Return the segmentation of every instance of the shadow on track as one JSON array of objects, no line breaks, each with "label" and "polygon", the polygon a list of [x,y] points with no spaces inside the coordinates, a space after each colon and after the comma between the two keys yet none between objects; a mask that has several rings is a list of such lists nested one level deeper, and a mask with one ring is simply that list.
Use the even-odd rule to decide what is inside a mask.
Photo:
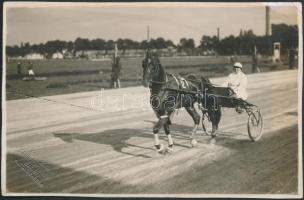
[{"label": "shadow on track", "polygon": [[[53,133],[53,136],[59,138],[65,142],[70,143],[75,140],[79,140],[91,142],[106,145],[110,145],[115,151],[123,154],[130,155],[136,157],[149,158],[153,158],[142,151],[145,150],[149,150],[154,151],[153,144],[153,139],[152,124],[151,127],[144,128],[140,129],[116,129],[106,130],[102,132],[88,133],[64,133]],[[210,144],[223,145],[228,143],[243,142],[247,144],[249,141],[246,135],[246,140],[240,140],[236,137],[242,134],[241,133],[225,132],[220,132],[216,138],[211,138],[204,133],[198,131],[197,135],[200,143],[205,144]],[[188,145],[189,138],[191,134],[191,127],[177,124],[173,124],[171,127],[172,138],[176,140],[175,145],[183,148],[188,149],[192,148],[189,142]],[[166,135],[162,132],[159,139],[166,140]],[[137,151],[130,151],[129,148],[137,148]],[[146,139],[151,141],[148,146],[143,143],[147,144]],[[154,124],[154,121],[145,121]]]},{"label": "shadow on track", "polygon": [[134,137],[147,138],[152,141],[153,137],[153,134],[144,129],[114,129],[112,130],[107,130],[102,132],[92,133],[53,133],[54,137],[57,137],[63,140],[63,141],[71,143],[74,140],[80,140],[97,143],[100,144],[110,145],[116,151],[124,154],[131,155],[136,157],[151,158],[151,157],[140,153],[136,154],[124,151],[124,149],[131,147],[142,149],[155,150],[151,147],[147,147],[142,145],[135,144],[134,142],[128,141],[129,140]]},{"label": "shadow on track", "polygon": [[[54,137],[60,138],[62,140],[70,144],[74,140],[79,140],[97,143],[98,144],[110,145],[114,150],[120,153],[130,155],[136,157],[153,158],[149,156],[141,153],[136,153],[125,151],[128,148],[132,147],[140,149],[136,152],[142,152],[143,149],[154,151],[153,144],[153,133],[151,127],[143,129],[117,129],[107,130],[102,132],[92,133],[53,133]],[[186,140],[189,138],[189,134],[185,130],[189,131],[191,127],[176,125],[174,125],[173,128],[180,131],[173,132],[173,138],[178,139]],[[150,146],[139,145],[141,144],[138,141],[138,139],[134,143],[131,138],[142,138],[140,140],[143,138],[148,138],[151,142]],[[190,148],[191,147],[181,144],[177,143],[174,145],[186,148]],[[165,140],[166,138],[165,134],[161,134],[160,138]]]}]

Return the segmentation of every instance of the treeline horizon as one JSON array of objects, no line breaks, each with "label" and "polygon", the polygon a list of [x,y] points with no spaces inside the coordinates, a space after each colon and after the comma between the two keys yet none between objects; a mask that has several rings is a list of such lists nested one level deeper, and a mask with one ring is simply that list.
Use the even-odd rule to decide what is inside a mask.
[{"label": "treeline horizon", "polygon": [[78,37],[75,41],[53,40],[38,44],[22,43],[20,45],[6,46],[6,54],[11,57],[24,56],[31,53],[38,53],[47,56],[57,52],[62,52],[65,50],[74,54],[74,56],[76,51],[97,50],[102,50],[106,53],[114,49],[114,45],[117,44],[118,49],[123,51],[128,50],[149,49],[161,49],[173,47],[179,51],[183,51],[189,55],[199,52],[212,51],[221,55],[242,54],[247,55],[252,53],[254,46],[256,46],[260,54],[272,54],[273,42],[281,42],[281,51],[285,54],[288,49],[298,47],[298,25],[272,24],[272,32],[271,36],[256,36],[252,30],[241,30],[238,36],[231,35],[219,40],[217,36],[213,35],[213,36],[202,35],[201,39],[198,45],[196,45],[194,39],[190,38],[181,38],[178,44],[174,44],[173,40],[167,40],[161,37],[154,39],[140,41],[140,42],[129,39],[105,40],[101,38],[92,39],[92,40],[85,38]]}]

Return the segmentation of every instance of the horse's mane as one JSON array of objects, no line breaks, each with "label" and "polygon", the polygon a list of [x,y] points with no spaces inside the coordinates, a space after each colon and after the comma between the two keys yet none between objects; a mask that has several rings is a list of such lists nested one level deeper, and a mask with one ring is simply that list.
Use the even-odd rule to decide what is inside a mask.
[{"label": "horse's mane", "polygon": [[196,75],[192,74],[188,74],[187,76],[186,74],[186,78],[187,80],[196,82],[200,80],[199,79]]},{"label": "horse's mane", "polygon": [[162,67],[160,60],[157,54],[155,54],[157,53],[153,54],[152,59],[154,59],[154,60],[158,66]]},{"label": "horse's mane", "polygon": [[205,77],[201,76],[201,81],[205,84],[207,84],[212,85],[210,79]]}]

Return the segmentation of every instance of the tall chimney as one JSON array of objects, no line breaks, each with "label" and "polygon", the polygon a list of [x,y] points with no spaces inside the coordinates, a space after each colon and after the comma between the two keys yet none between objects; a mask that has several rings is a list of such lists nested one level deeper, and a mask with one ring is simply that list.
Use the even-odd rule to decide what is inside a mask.
[{"label": "tall chimney", "polygon": [[150,39],[150,26],[147,26],[147,40],[149,43]]},{"label": "tall chimney", "polygon": [[220,42],[220,28],[217,28],[217,37]]},{"label": "tall chimney", "polygon": [[268,6],[266,6],[266,31],[265,29],[266,33],[266,36],[270,36],[271,32],[270,34],[271,31],[270,28],[271,30],[270,23],[270,7]]}]

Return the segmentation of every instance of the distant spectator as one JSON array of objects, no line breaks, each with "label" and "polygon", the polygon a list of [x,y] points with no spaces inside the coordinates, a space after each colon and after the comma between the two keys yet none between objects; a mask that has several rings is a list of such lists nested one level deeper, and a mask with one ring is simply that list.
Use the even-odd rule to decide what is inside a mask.
[{"label": "distant spectator", "polygon": [[253,73],[260,72],[260,70],[258,66],[259,59],[258,54],[258,52],[256,46],[254,46],[252,57],[252,71]]},{"label": "distant spectator", "polygon": [[21,75],[21,63],[19,61],[17,64],[17,74],[20,75]]},{"label": "distant spectator", "polygon": [[119,88],[121,87],[120,82],[120,78],[119,80],[121,68],[120,57],[118,55],[114,55],[113,58],[112,69],[111,80],[111,84],[112,88]]},{"label": "distant spectator", "polygon": [[236,51],[235,53],[234,51],[233,55],[229,56],[229,63],[233,64],[233,63],[237,62],[238,59]]},{"label": "distant spectator", "polygon": [[33,66],[32,62],[29,62],[28,70],[28,74],[29,78],[34,79],[35,75],[33,68]]},{"label": "distant spectator", "polygon": [[295,68],[295,64],[297,55],[296,56],[297,53],[295,49],[293,48],[292,47],[289,51],[289,69],[294,69]]}]

